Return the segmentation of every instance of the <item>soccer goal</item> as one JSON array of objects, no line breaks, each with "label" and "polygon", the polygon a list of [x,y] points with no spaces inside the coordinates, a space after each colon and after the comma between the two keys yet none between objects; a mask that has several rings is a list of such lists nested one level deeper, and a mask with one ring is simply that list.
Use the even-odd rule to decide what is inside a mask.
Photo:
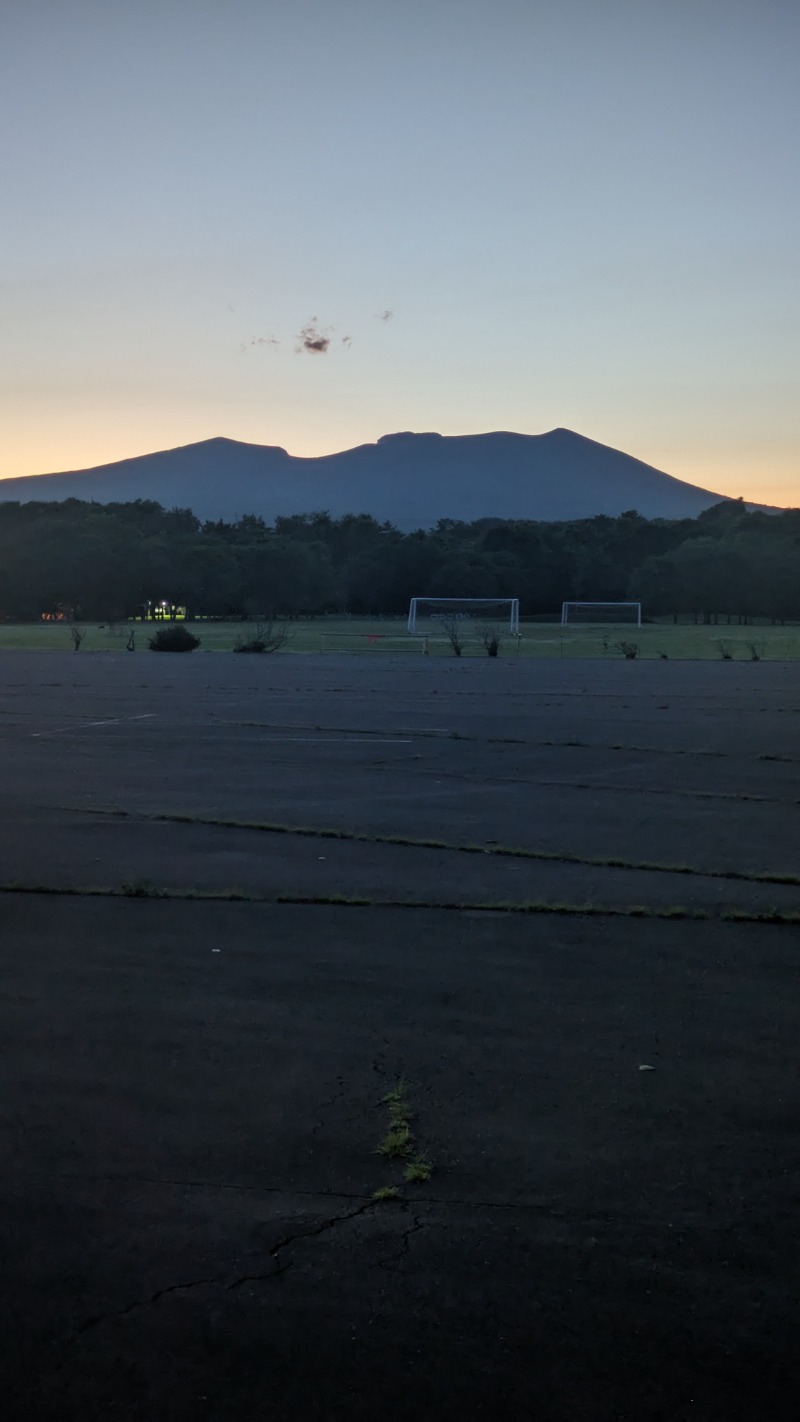
[{"label": "soccer goal", "polygon": [[413,597],[410,602],[408,621],[408,631],[412,634],[434,630],[437,623],[454,620],[473,620],[480,625],[496,622],[514,636],[519,634],[519,598],[488,599],[484,598],[429,598]]},{"label": "soccer goal", "polygon": [[641,626],[641,602],[591,602],[567,601],[562,604],[561,626],[585,625],[632,625]]}]

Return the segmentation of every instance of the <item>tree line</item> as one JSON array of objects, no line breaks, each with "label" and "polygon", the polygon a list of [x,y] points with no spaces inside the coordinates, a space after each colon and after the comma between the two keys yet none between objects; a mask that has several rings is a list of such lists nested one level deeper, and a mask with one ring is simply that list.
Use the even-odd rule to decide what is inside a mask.
[{"label": "tree line", "polygon": [[293,618],[327,613],[402,615],[413,597],[519,597],[523,616],[555,614],[564,600],[641,600],[645,616],[706,621],[751,619],[800,620],[800,509],[776,514],[749,512],[740,501],[720,502],[693,520],[647,520],[634,511],[561,523],[492,519],[469,523],[444,518],[432,529],[406,533],[361,513],[334,519],[324,512],[277,518],[271,526],[255,515],[232,522],[202,522],[188,509],[166,510],[154,501],[106,504],[69,499],[63,502],[0,503],[0,617],[13,622],[60,615],[108,621],[145,616],[155,607],[186,608],[188,616]]}]

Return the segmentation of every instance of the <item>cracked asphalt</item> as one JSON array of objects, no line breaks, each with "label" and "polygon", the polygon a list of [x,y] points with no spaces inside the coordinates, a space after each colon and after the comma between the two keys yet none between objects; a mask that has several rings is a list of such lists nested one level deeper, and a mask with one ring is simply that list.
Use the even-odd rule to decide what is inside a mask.
[{"label": "cracked asphalt", "polygon": [[[6,653],[0,657],[0,982],[4,1420],[76,1422],[110,1417],[138,1422],[474,1419],[529,1422],[780,1422],[797,1417],[798,926],[722,921],[721,911],[797,908],[800,695],[796,667],[776,664],[460,663],[283,656],[269,659]],[[513,861],[429,849],[152,820],[162,813],[531,847],[565,860]],[[532,898],[616,906],[696,906],[709,915],[699,922],[443,909],[440,904]],[[386,1129],[385,1094],[406,1080],[417,1146],[434,1164],[431,1180],[412,1185],[376,1149]],[[568,862],[568,854],[773,876],[775,883]],[[152,891],[244,887],[263,901],[244,903],[150,897]],[[321,899],[359,894],[371,904],[278,903],[282,890]],[[59,892],[81,886],[117,890],[125,882],[137,896],[89,897]]]}]

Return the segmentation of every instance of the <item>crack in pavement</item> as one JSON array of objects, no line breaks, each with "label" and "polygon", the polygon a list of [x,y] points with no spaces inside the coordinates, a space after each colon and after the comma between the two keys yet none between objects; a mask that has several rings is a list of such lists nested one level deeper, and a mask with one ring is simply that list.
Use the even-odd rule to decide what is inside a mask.
[{"label": "crack in pavement", "polygon": [[95,1315],[84,1321],[75,1331],[75,1337],[79,1337],[87,1332],[112,1318],[122,1318],[141,1308],[152,1306],[165,1296],[171,1293],[190,1290],[206,1285],[216,1285],[220,1283],[219,1276],[175,1283],[164,1287],[158,1290],[147,1299],[134,1301],[123,1308],[109,1313]]},{"label": "crack in pavement", "polygon": [[295,1185],[289,1186],[258,1184],[202,1179],[198,1180],[168,1177],[151,1177],[134,1174],[123,1175],[109,1174],[60,1172],[56,1173],[39,1171],[24,1173],[48,1180],[69,1180],[87,1183],[101,1183],[130,1184],[205,1190],[226,1190],[247,1193],[273,1194],[288,1197],[300,1196],[318,1200],[325,1199],[365,1200],[363,1192],[336,1190],[331,1191],[303,1188]]},{"label": "crack in pavement", "polygon": [[418,1216],[414,1216],[412,1223],[401,1235],[401,1245],[398,1253],[387,1257],[379,1262],[379,1267],[386,1270],[397,1264],[410,1253],[410,1240],[412,1235],[420,1231],[425,1227],[425,1223],[420,1220]]},{"label": "crack in pavement", "polygon": [[341,1100],[345,1093],[347,1088],[346,1077],[339,1075],[337,1078],[337,1090],[333,1095],[322,1102],[317,1109],[320,1117],[311,1129],[311,1137],[316,1136],[320,1130],[324,1128],[325,1122],[321,1115],[326,1109],[335,1105]]},{"label": "crack in pavement", "polygon": [[166,1285],[145,1299],[137,1300],[120,1309],[92,1316],[79,1325],[68,1342],[76,1340],[100,1325],[113,1319],[121,1319],[140,1309],[153,1306],[167,1295],[209,1286],[223,1288],[227,1292],[232,1292],[249,1283],[263,1282],[280,1277],[291,1265],[282,1263],[279,1256],[283,1250],[304,1239],[316,1238],[342,1224],[376,1209],[380,1202],[370,1199],[355,1209],[344,1214],[327,1218],[313,1228],[300,1231],[280,1239],[270,1247],[269,1254],[275,1265],[269,1272],[242,1276],[226,1283],[223,1275],[213,1276]]},{"label": "crack in pavement", "polygon": [[387,1069],[387,1060],[392,1050],[389,1038],[384,1034],[376,1030],[375,1033],[375,1038],[381,1042],[381,1049],[375,1055],[372,1060],[371,1067],[373,1072],[380,1077],[385,1077]]},{"label": "crack in pavement", "polygon": [[226,1291],[232,1291],[241,1287],[248,1282],[257,1282],[272,1278],[277,1278],[289,1268],[288,1264],[281,1264],[279,1256],[283,1250],[304,1239],[316,1238],[333,1229],[338,1225],[347,1222],[375,1209],[380,1202],[370,1199],[356,1209],[345,1214],[327,1218],[314,1228],[295,1233],[277,1241],[270,1249],[270,1256],[275,1262],[276,1268],[268,1274],[245,1275],[226,1286]]},{"label": "crack in pavement", "polygon": [[[301,1197],[316,1200],[360,1200],[363,1206],[352,1214],[359,1214],[381,1202],[366,1198],[363,1194],[341,1190],[329,1191],[308,1189],[296,1186],[249,1185],[236,1182],[130,1175],[35,1172],[36,1179],[43,1177],[47,1180],[70,1180],[91,1183],[105,1182],[119,1184],[149,1185],[156,1188],[177,1187],[184,1189],[219,1190],[277,1195],[290,1198]],[[614,1221],[619,1218],[632,1219],[629,1209],[620,1217],[612,1212],[559,1210],[547,1201],[471,1199],[446,1195],[423,1195],[414,1190],[414,1203],[445,1208],[453,1207],[474,1210],[490,1209],[518,1213],[544,1214],[553,1219],[568,1219],[584,1221]],[[636,1215],[637,1219],[650,1220],[650,1215]],[[354,1216],[350,1214],[334,1218],[344,1220]],[[408,1205],[409,1201],[399,1197],[401,1203]]]}]

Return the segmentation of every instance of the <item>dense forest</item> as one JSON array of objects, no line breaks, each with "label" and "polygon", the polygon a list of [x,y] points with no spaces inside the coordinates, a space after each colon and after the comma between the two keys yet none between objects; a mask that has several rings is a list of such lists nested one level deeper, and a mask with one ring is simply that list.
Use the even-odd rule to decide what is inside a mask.
[{"label": "dense forest", "polygon": [[641,600],[646,617],[746,620],[758,616],[780,621],[800,619],[800,509],[774,515],[748,511],[740,502],[721,502],[691,521],[646,520],[634,512],[563,523],[485,519],[472,524],[443,519],[432,530],[403,533],[364,514],[334,519],[325,513],[278,518],[272,527],[252,515],[233,523],[200,521],[187,509],[165,510],[152,500],[106,505],[69,499],[63,502],[0,503],[0,619],[19,622],[57,615],[109,620],[144,615],[156,605],[187,608],[188,616],[302,616],[329,612],[394,615],[405,613],[411,596],[520,597],[523,617],[557,612],[563,600]]}]

